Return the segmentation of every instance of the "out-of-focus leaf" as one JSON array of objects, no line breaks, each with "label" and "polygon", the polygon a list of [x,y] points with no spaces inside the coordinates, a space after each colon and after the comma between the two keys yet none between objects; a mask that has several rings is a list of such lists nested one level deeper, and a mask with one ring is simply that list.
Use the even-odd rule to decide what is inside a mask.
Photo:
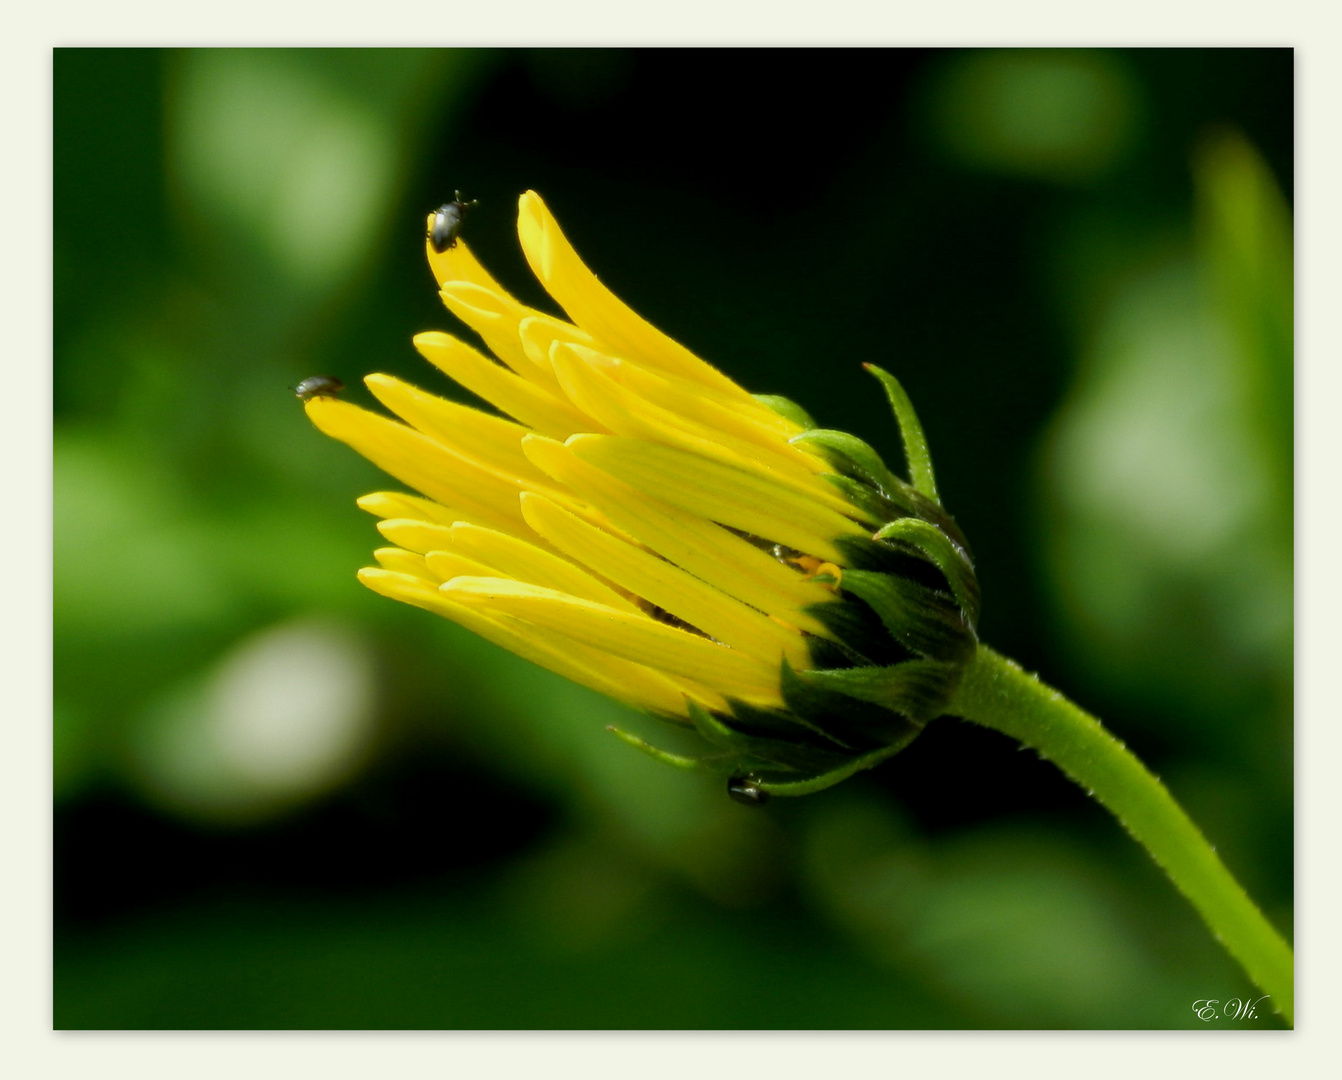
[{"label": "out-of-focus leaf", "polygon": [[1101,319],[1072,392],[1055,422],[1045,455],[1050,508],[1044,527],[1053,579],[1066,616],[1080,632],[1066,637],[1097,674],[1162,688],[1207,723],[1236,696],[1289,679],[1293,613],[1291,536],[1290,425],[1281,403],[1291,401],[1289,232],[1279,197],[1256,157],[1233,139],[1204,156],[1199,187],[1205,241],[1195,253],[1158,259],[1118,289]]}]

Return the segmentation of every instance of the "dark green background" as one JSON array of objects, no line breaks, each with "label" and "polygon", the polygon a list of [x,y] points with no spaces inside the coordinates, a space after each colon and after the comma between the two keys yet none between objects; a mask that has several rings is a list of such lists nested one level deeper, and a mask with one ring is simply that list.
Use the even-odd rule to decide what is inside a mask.
[{"label": "dark green background", "polygon": [[[394,373],[465,400],[409,345],[416,331],[455,328],[423,264],[423,215],[458,189],[481,201],[466,229],[473,248],[498,278],[530,302],[550,307],[530,278],[513,227],[516,195],[540,191],[589,265],[636,310],[754,391],[800,400],[822,425],[849,429],[899,461],[894,423],[860,362],[893,370],[925,422],[947,505],[965,526],[985,591],[981,635],[1095,712],[1166,780],[1267,914],[1289,934],[1292,906],[1292,55],[1289,50],[979,51],[55,51],[55,1024],[58,1028],[990,1028],[1273,1027],[1274,1019],[1199,1022],[1194,999],[1258,996],[1173,889],[1108,816],[1050,767],[996,734],[941,719],[894,761],[821,795],[755,810],[729,802],[716,782],[663,769],[605,732],[607,722],[656,730],[626,712],[419,611],[373,596],[353,573],[382,541],[353,499],[389,484],[349,450],[317,435],[286,388],[310,374]],[[324,689],[320,662],[275,650],[296,633],[367,673],[370,698],[347,754],[298,783],[264,779],[264,741],[220,754],[215,697],[245,657],[301,657],[279,670],[290,696]]]}]

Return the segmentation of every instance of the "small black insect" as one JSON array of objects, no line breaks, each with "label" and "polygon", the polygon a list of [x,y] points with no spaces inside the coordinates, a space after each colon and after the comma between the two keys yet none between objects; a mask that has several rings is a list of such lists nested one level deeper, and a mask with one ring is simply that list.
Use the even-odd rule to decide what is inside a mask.
[{"label": "small black insect", "polygon": [[478,200],[463,202],[460,191],[456,191],[454,200],[442,205],[434,214],[432,223],[427,233],[427,238],[430,242],[434,251],[440,254],[454,247],[464,222],[465,213],[467,209],[478,205]]},{"label": "small black insect", "polygon": [[330,376],[314,376],[303,379],[294,389],[297,397],[306,401],[316,397],[333,397],[341,391],[344,385],[340,380]]},{"label": "small black insect", "polygon": [[745,805],[758,806],[768,801],[769,797],[768,793],[760,788],[754,780],[747,776],[733,776],[728,781],[727,790],[729,795],[732,799]]}]

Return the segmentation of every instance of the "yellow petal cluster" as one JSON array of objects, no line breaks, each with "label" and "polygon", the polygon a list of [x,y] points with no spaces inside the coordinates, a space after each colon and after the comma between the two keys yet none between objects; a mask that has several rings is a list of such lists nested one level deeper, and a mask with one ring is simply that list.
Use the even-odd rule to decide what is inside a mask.
[{"label": "yellow petal cluster", "polygon": [[513,298],[482,267],[463,240],[441,254],[426,243],[427,258],[446,307],[481,337],[493,358],[443,332],[420,333],[414,343],[426,360],[505,414],[497,417],[438,397],[386,375],[370,375],[366,385],[395,420],[331,397],[312,397],[304,406],[318,429],[348,444],[419,495],[380,491],[360,499],[389,543],[359,580],[383,595],[436,612],[531,661],[623,701],[669,717],[688,718],[688,702],[721,712],[732,698],[759,707],[781,707],[780,671],[784,658],[797,670],[810,666],[808,637],[829,632],[806,608],[833,601],[834,564],[844,565],[835,538],[870,535],[870,523],[824,478],[828,465],[789,440],[803,430],[635,314],[598,281],[573,250],[539,196],[530,191],[520,198],[518,232],[530,268],[571,321],[532,309]]}]

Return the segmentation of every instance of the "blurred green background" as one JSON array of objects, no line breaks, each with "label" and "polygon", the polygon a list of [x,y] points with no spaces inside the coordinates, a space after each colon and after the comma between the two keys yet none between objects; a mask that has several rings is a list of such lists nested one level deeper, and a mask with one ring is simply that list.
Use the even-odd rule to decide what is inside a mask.
[{"label": "blurred green background", "polygon": [[997,734],[945,717],[890,763],[827,793],[753,810],[729,802],[717,781],[667,770],[610,737],[607,722],[653,732],[651,723],[354,581],[380,537],[354,497],[390,485],[371,465],[311,429],[288,388],[312,373],[338,375],[364,403],[361,375],[383,370],[467,400],[414,354],[412,333],[454,327],[423,264],[423,215],[458,189],[480,201],[467,233],[481,259],[525,300],[550,308],[527,271],[512,229],[517,194],[540,190],[587,262],[636,310],[755,391],[783,394],[900,460],[894,423],[860,362],[880,362],[905,382],[928,430],[944,496],[974,544],[984,596],[981,636],[1101,716],[1170,786],[1267,914],[1289,935],[1292,921],[1292,251],[1293,57],[1290,51],[57,50],[54,61],[55,348],[54,1025],[59,1028],[1245,1028],[1277,1020],[1198,1022],[1192,1002],[1258,995],[1135,843],[1054,769]]}]

